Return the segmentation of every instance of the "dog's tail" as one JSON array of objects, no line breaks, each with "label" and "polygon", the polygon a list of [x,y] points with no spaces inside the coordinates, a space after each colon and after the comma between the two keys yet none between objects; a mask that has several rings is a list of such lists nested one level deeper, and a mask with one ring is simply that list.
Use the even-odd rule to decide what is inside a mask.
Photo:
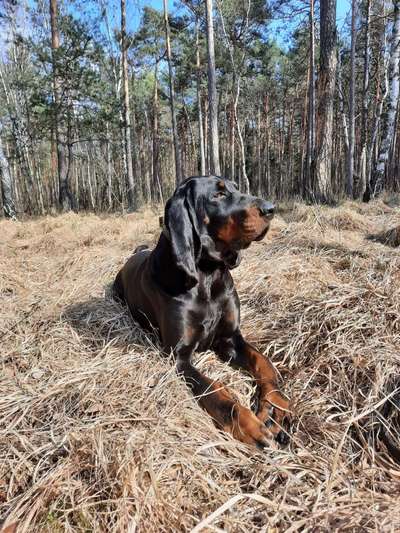
[{"label": "dog's tail", "polygon": [[121,273],[121,271],[119,271],[111,287],[111,294],[112,298],[120,303],[125,304],[124,291]]},{"label": "dog's tail", "polygon": [[149,246],[145,244],[142,244],[135,248],[134,252],[132,253],[135,254],[139,252],[141,252],[145,250],[149,249]]}]

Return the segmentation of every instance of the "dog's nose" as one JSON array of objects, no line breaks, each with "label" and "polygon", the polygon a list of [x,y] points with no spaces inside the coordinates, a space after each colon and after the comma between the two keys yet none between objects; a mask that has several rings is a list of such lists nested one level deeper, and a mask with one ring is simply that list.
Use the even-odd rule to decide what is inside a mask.
[{"label": "dog's nose", "polygon": [[273,216],[275,210],[275,206],[271,203],[266,201],[262,201],[259,206],[259,209],[262,216]]}]

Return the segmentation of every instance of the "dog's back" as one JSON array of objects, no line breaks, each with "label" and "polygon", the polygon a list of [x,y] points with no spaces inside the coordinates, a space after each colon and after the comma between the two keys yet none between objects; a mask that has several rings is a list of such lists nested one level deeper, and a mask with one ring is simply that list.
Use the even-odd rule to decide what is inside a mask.
[{"label": "dog's back", "polygon": [[[112,289],[113,297],[122,303],[126,304],[125,295],[125,291],[122,274],[123,268],[118,273],[114,281]],[[131,263],[135,260],[135,255],[150,249],[149,246],[143,244],[136,247],[132,255],[127,262]]]}]

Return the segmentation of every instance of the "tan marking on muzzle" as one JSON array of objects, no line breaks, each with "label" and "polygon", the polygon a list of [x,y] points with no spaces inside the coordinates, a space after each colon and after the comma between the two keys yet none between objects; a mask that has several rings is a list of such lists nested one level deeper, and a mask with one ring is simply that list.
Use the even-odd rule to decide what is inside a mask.
[{"label": "tan marking on muzzle", "polygon": [[252,206],[246,210],[247,216],[243,223],[243,235],[251,238],[252,241],[254,234],[254,238],[261,234],[269,225],[269,222],[261,215],[260,211],[257,206]]}]

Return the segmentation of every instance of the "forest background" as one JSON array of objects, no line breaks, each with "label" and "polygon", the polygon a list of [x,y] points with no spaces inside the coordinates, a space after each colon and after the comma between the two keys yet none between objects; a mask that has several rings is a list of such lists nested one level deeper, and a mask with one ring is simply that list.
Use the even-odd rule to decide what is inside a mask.
[{"label": "forest background", "polygon": [[399,191],[399,117],[400,1],[372,0],[269,0],[198,0],[135,2],[128,0],[25,0],[1,0],[0,111],[0,168],[1,180],[0,213],[13,217],[23,214],[42,214],[69,209],[96,211],[135,210],[142,205],[163,202],[183,178],[190,175],[219,174],[236,181],[241,189],[276,199],[301,198],[309,202],[333,204],[347,197],[367,201],[384,190]]}]

